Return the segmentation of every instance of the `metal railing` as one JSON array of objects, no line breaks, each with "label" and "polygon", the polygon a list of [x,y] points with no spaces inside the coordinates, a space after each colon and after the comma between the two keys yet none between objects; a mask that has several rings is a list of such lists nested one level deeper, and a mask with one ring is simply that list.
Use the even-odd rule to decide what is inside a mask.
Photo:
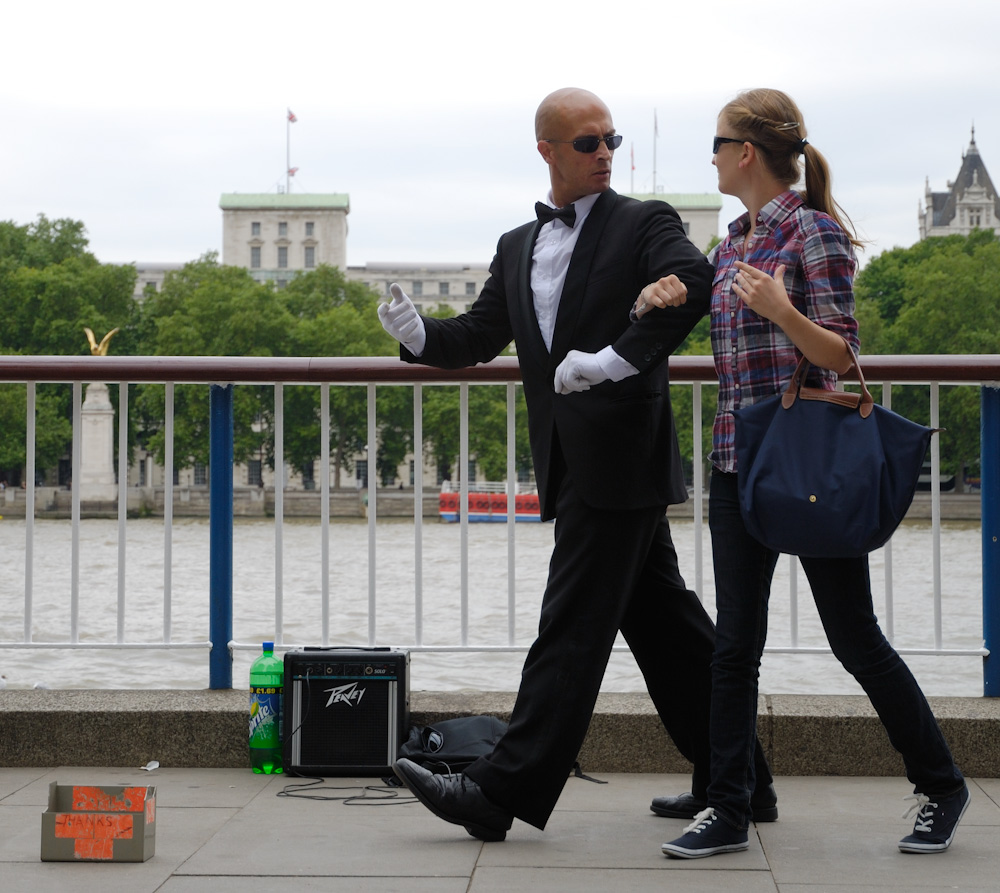
[{"label": "metal railing", "polygon": [[[368,443],[377,443],[376,386],[389,384],[413,387],[414,445],[423,445],[422,402],[424,385],[458,384],[460,397],[459,468],[469,467],[469,386],[504,383],[507,389],[507,477],[509,522],[514,520],[516,473],[513,450],[515,389],[521,375],[515,358],[502,358],[474,368],[452,371],[405,364],[393,358],[324,358],[34,357],[0,356],[0,382],[26,383],[27,433],[24,629],[22,641],[0,641],[0,649],[36,648],[209,649],[209,687],[232,687],[232,652],[259,646],[233,641],[232,557],[233,493],[233,385],[273,385],[275,392],[275,456],[283,457],[283,386],[312,385],[321,389],[320,519],[322,530],[322,644],[328,646],[331,615],[329,585],[330,431],[329,387],[366,387]],[[164,587],[163,642],[130,642],[125,639],[125,594],[127,487],[118,487],[118,610],[115,642],[81,642],[79,635],[79,556],[80,487],[73,487],[70,628],[67,642],[36,642],[32,636],[36,383],[73,383],[72,480],[80,480],[82,385],[95,380],[111,383],[162,383],[166,389],[164,481]],[[869,384],[883,384],[883,404],[891,404],[892,384],[930,384],[930,425],[937,427],[940,385],[978,385],[981,393],[981,469],[983,647],[975,650],[949,648],[943,640],[941,601],[939,451],[937,437],[931,446],[934,613],[934,647],[927,649],[899,649],[901,653],[983,656],[985,696],[1000,694],[1000,661],[990,659],[1000,635],[1000,356],[866,356],[865,373]],[[171,530],[173,502],[173,387],[179,383],[203,383],[211,388],[210,549],[210,597],[208,638],[202,641],[174,641],[172,634]],[[508,643],[504,646],[469,645],[468,517],[464,508],[461,521],[460,638],[454,645],[432,646],[423,644],[422,537],[424,485],[421,462],[414,462],[414,585],[415,619],[411,649],[445,651],[527,650],[515,641],[516,592],[514,523],[508,524]],[[702,386],[716,381],[711,357],[672,357],[670,361],[672,383],[692,386],[693,454],[701,457]],[[368,504],[368,644],[377,644],[376,530],[378,507],[377,487],[371,489]],[[283,487],[275,486],[275,642],[283,642]],[[119,388],[119,481],[127,480],[128,387]],[[790,579],[792,644],[767,650],[808,654],[830,650],[801,646],[797,639],[797,591],[794,573]],[[702,519],[705,498],[702,462],[694,461],[693,517]],[[703,592],[704,574],[702,523],[695,523],[695,590]],[[892,619],[891,547],[886,560],[886,621],[891,639]],[[467,506],[469,484],[462,475],[460,505]]]}]

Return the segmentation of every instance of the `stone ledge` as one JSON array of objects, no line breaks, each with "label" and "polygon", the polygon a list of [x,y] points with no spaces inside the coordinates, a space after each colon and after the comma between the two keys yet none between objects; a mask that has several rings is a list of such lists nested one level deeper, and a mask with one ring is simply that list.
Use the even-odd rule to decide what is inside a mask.
[{"label": "stone ledge", "polygon": [[[0,767],[141,766],[154,758],[166,767],[210,768],[247,766],[247,692],[240,690],[0,690]],[[758,730],[775,775],[898,776],[906,774],[871,705],[864,696],[761,695]],[[690,766],[672,745],[646,693],[607,693],[600,695],[579,760],[584,772],[689,772]],[[960,767],[970,777],[1000,777],[1000,698],[929,698]],[[509,720],[515,694],[502,692],[412,692],[411,723],[423,726],[455,716],[490,714]]]}]

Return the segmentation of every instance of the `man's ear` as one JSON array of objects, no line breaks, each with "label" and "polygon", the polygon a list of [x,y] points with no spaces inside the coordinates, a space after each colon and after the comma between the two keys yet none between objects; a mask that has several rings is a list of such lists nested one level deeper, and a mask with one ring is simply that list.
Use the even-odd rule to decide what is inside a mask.
[{"label": "man's ear", "polygon": [[537,150],[547,164],[551,164],[551,157],[553,149],[552,144],[544,140],[539,140],[537,144]]}]

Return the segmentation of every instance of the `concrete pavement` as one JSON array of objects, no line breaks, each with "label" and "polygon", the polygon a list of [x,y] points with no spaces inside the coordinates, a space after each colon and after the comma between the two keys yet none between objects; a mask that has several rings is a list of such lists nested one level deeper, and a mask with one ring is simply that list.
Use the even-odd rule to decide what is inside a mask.
[{"label": "concrete pavement", "polygon": [[[0,876],[5,893],[123,890],[132,893],[242,893],[248,889],[350,893],[491,893],[497,891],[711,891],[814,893],[934,890],[997,891],[1000,887],[1000,778],[968,779],[973,799],[948,853],[904,856],[895,843],[912,829],[912,819],[903,821],[910,785],[901,777],[778,777],[780,821],[752,828],[749,851],[690,861],[664,858],[658,846],[681,833],[686,821],[658,818],[647,810],[651,797],[686,790],[688,776],[638,773],[594,774],[607,785],[571,777],[545,832],[516,821],[505,843],[484,844],[433,816],[399,788],[386,794],[379,779],[326,778],[321,789],[304,790],[309,797],[358,799],[305,799],[281,795],[306,779],[254,776],[247,768],[190,769],[163,767],[150,773],[134,768],[0,768]],[[41,822],[50,783],[157,786],[156,853],[145,864],[44,863],[39,860]]]}]

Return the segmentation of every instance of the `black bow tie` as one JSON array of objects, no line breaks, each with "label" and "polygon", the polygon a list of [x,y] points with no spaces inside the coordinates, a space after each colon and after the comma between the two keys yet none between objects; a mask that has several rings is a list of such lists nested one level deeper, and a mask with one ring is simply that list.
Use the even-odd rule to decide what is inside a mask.
[{"label": "black bow tie", "polygon": [[570,229],[575,226],[576,215],[575,206],[571,204],[563,208],[558,209],[554,209],[545,204],[540,202],[536,202],[535,209],[537,217],[542,224],[550,222],[556,219],[561,219]]}]

